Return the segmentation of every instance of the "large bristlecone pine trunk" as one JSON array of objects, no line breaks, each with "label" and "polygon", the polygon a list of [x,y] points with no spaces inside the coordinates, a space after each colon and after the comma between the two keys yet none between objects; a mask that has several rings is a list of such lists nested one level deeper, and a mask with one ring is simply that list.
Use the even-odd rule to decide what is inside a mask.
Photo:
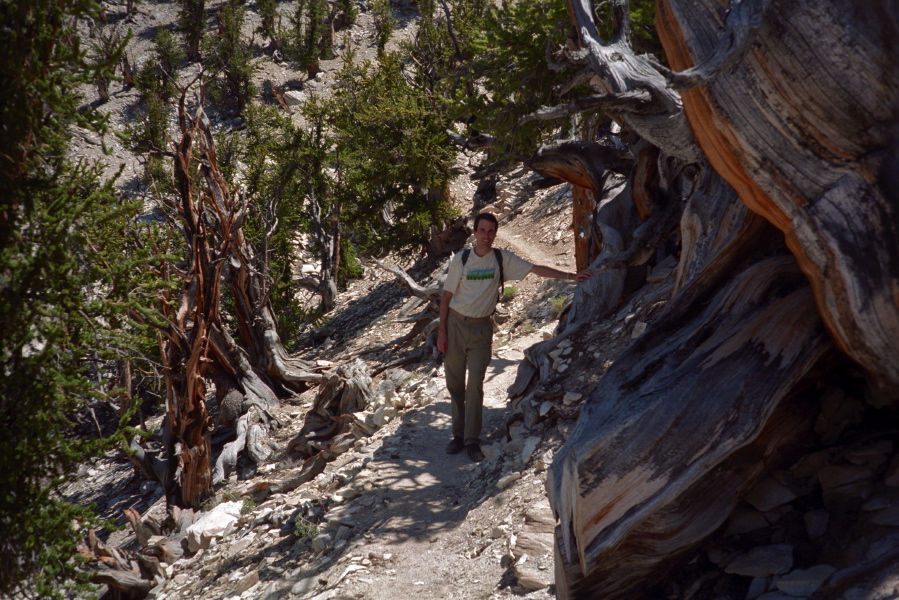
[{"label": "large bristlecone pine trunk", "polygon": [[[275,422],[268,411],[279,404],[279,398],[322,381],[314,366],[287,353],[280,340],[268,295],[266,256],[253,250],[242,229],[251,200],[230,190],[217,165],[214,138],[201,104],[194,116],[187,114],[184,89],[178,109],[182,136],[176,152],[172,153],[177,194],[167,206],[185,241],[187,247],[181,263],[164,262],[159,272],[166,280],[176,283],[177,290],[165,292],[161,307],[169,323],[159,338],[167,391],[162,456],[154,456],[143,448],[137,437],[132,443],[132,460],[146,476],[163,484],[169,506],[197,508],[236,467],[239,454],[246,453],[250,465],[244,472],[249,475],[272,454],[263,442]],[[216,424],[234,427],[236,435],[213,462],[211,435]],[[224,284],[228,286],[233,300],[237,339],[230,332],[220,311]],[[207,405],[207,392],[214,388],[218,404],[217,423]]]},{"label": "large bristlecone pine trunk", "polygon": [[[592,197],[575,207],[575,226],[588,228],[578,257],[599,273],[577,290],[573,308],[556,339],[532,348],[510,393],[522,396],[548,372],[548,354],[563,337],[575,337],[591,322],[608,315],[625,292],[625,277],[648,262],[665,239],[681,242],[676,279],[664,313],[617,358],[586,400],[578,422],[550,469],[548,488],[557,518],[557,587],[559,598],[645,598],[664,576],[692,558],[704,540],[724,522],[743,494],[768,470],[779,453],[811,428],[814,414],[802,405],[809,379],[825,364],[851,360],[866,374],[874,402],[895,407],[899,385],[899,167],[899,53],[896,3],[885,0],[733,0],[729,8],[717,0],[659,0],[655,19],[672,71],[633,54],[628,43],[627,1],[613,1],[619,21],[611,41],[600,40],[589,1],[573,0],[570,5],[580,53],[570,53],[571,63],[594,70],[592,101],[632,135],[629,150],[636,164],[630,170],[611,165],[601,152],[564,144],[544,149],[530,162],[535,170],[573,182]],[[572,106],[538,112],[531,118],[550,118],[578,111]]]}]

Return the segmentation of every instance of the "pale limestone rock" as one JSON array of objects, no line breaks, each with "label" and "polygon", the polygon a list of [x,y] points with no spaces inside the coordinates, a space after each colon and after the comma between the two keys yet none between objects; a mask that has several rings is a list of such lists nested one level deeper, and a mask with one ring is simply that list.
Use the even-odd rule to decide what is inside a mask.
[{"label": "pale limestone rock", "polygon": [[536,472],[543,472],[547,470],[551,464],[553,460],[554,456],[552,450],[548,450],[542,454],[534,464],[534,468]]},{"label": "pale limestone rock", "polygon": [[748,502],[759,511],[765,512],[794,500],[797,496],[788,488],[770,477],[766,477],[759,482],[746,496],[746,501]]},{"label": "pale limestone rock", "polygon": [[201,516],[197,521],[187,528],[187,543],[189,551],[193,553],[203,548],[208,548],[214,539],[222,536],[227,529],[238,520],[243,503],[236,501],[221,503],[209,512]]},{"label": "pale limestone rock", "polygon": [[757,577],[768,577],[774,575],[778,575],[789,572],[793,564],[793,547],[788,544],[778,544],[769,546],[757,547],[744,554],[738,556],[725,567],[725,573]]},{"label": "pale limestone rock", "polygon": [[678,262],[678,259],[671,255],[669,255],[652,269],[646,280],[649,283],[658,283],[663,281],[668,278],[677,266]]},{"label": "pale limestone rock", "polygon": [[899,499],[895,500],[889,497],[878,495],[868,500],[862,505],[862,509],[866,511],[875,511],[894,506],[899,506]]},{"label": "pale limestone rock", "polygon": [[895,526],[899,526],[899,507],[890,507],[879,511],[873,515],[872,522],[879,525]]},{"label": "pale limestone rock", "polygon": [[551,556],[554,551],[554,539],[555,519],[547,499],[543,497],[541,500],[531,505],[525,513],[525,522],[520,533],[517,537],[511,550],[513,558],[517,560],[523,556],[538,557]]},{"label": "pale limestone rock", "polygon": [[757,578],[753,578],[747,591],[746,600],[753,600],[766,592],[768,587],[768,582],[767,578],[755,577]]},{"label": "pale limestone rock", "polygon": [[583,396],[583,394],[574,392],[566,392],[562,400],[565,405],[570,405],[580,400]]},{"label": "pale limestone rock", "polygon": [[792,475],[797,478],[813,478],[817,479],[818,472],[831,461],[831,453],[826,451],[821,451],[805,455],[794,465],[789,470]]},{"label": "pale limestone rock", "polygon": [[497,446],[493,445],[483,445],[481,449],[485,456],[485,461],[492,462],[498,460],[501,455],[501,450]]},{"label": "pale limestone rock", "polygon": [[532,436],[526,439],[522,448],[520,455],[520,459],[523,464],[527,464],[537,447],[541,441],[540,437]]},{"label": "pale limestone rock", "polygon": [[385,406],[381,406],[373,412],[372,419],[377,427],[383,427],[396,415],[396,411],[393,407]]},{"label": "pale limestone rock", "polygon": [[306,101],[306,94],[300,91],[291,90],[284,93],[284,97],[285,103],[289,106],[296,106],[301,104]]},{"label": "pale limestone rock", "polygon": [[503,490],[510,486],[510,485],[522,477],[520,472],[514,472],[502,477],[498,480],[496,485],[498,489]]},{"label": "pale limestone rock", "polygon": [[819,538],[825,534],[829,523],[830,515],[827,511],[819,509],[807,512],[804,516],[804,520],[807,533],[810,539],[814,540]]},{"label": "pale limestone rock", "polygon": [[729,518],[728,526],[726,532],[728,536],[738,535],[764,528],[770,525],[761,512],[753,510],[735,510]]},{"label": "pale limestone rock", "polygon": [[792,596],[805,597],[812,595],[821,585],[836,569],[829,565],[824,564],[818,565],[806,570],[795,570],[775,580],[775,584],[778,589]]},{"label": "pale limestone rock", "polygon": [[642,335],[646,331],[647,325],[645,322],[639,321],[634,324],[634,326],[631,335],[631,339],[635,339]]},{"label": "pale limestone rock", "polygon": [[850,451],[845,454],[845,459],[857,466],[867,466],[873,469],[877,469],[883,465],[890,457],[893,451],[893,443],[889,440],[879,440],[878,442],[864,446]]},{"label": "pale limestone rock", "polygon": [[894,457],[884,477],[884,483],[890,487],[899,487],[899,452]]},{"label": "pale limestone rock", "polygon": [[795,597],[789,595],[779,591],[773,591],[759,596],[757,600],[795,600]]},{"label": "pale limestone rock", "polygon": [[862,480],[869,479],[872,477],[872,472],[867,467],[830,465],[823,468],[819,471],[818,476],[822,488],[829,489],[839,487]]},{"label": "pale limestone rock", "polygon": [[547,588],[553,583],[553,575],[551,571],[538,569],[531,566],[531,564],[516,564],[514,567],[514,573],[518,580],[517,586],[526,591],[534,591]]},{"label": "pale limestone rock", "polygon": [[239,595],[248,590],[258,583],[260,580],[258,572],[254,569],[242,577],[235,587],[232,593],[236,595]]},{"label": "pale limestone rock", "polygon": [[312,548],[314,552],[321,553],[327,551],[331,547],[333,540],[332,534],[329,532],[324,532],[312,539]]}]

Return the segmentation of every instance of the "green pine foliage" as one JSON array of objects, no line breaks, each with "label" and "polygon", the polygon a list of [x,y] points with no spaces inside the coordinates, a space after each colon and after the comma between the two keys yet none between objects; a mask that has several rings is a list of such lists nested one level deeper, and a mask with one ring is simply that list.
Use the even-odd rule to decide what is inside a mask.
[{"label": "green pine foliage", "polygon": [[157,32],[154,44],[152,59],[147,64],[156,71],[157,85],[152,86],[154,90],[158,87],[164,88],[167,97],[176,95],[178,75],[186,58],[183,45],[179,43],[176,35],[169,28],[161,27]]},{"label": "green pine foliage", "polygon": [[479,38],[471,43],[475,51],[470,74],[480,92],[459,99],[464,112],[460,111],[460,117],[470,115],[477,117],[471,127],[493,134],[504,142],[501,152],[514,159],[530,155],[558,124],[529,123],[523,126],[517,126],[518,119],[544,106],[550,106],[566,101],[554,92],[554,87],[565,82],[573,74],[549,70],[546,59],[546,46],[558,47],[564,44],[568,21],[567,4],[562,0],[536,0],[532,2],[506,3],[501,7],[492,5],[486,9]]},{"label": "green pine foliage", "polygon": [[[310,131],[296,125],[288,118],[267,107],[253,106],[247,112],[247,126],[240,139],[244,145],[239,151],[247,168],[245,175],[245,184],[252,199],[245,226],[248,241],[260,253],[267,255],[271,287],[269,295],[278,324],[279,335],[285,340],[295,339],[301,327],[318,316],[313,312],[300,306],[296,299],[296,287],[292,277],[297,263],[296,237],[310,229],[308,210],[305,201],[310,192],[319,198],[328,196],[328,184],[323,172],[329,140],[325,139],[321,130]],[[274,221],[278,223],[273,232],[267,230]]]},{"label": "green pine foliage", "polygon": [[173,111],[170,101],[178,92],[177,81],[178,74],[186,57],[182,46],[178,42],[175,35],[168,28],[160,28],[157,33],[153,50],[149,59],[143,65],[136,77],[136,85],[141,97],[141,102],[135,123],[129,127],[127,138],[134,149],[146,157],[144,168],[144,181],[150,188],[155,188],[161,193],[171,188],[171,172],[170,161],[152,152],[169,150],[170,137],[168,130]]},{"label": "green pine foliage", "polygon": [[[519,119],[543,106],[559,105],[591,92],[585,86],[577,86],[562,97],[556,91],[572,77],[572,71],[552,71],[547,64],[546,49],[563,47],[571,24],[565,0],[537,0],[526,2],[483,3],[479,0],[458,0],[452,3],[453,27],[464,62],[460,66],[451,60],[445,26],[439,26],[440,5],[432,6],[435,0],[422,3],[423,26],[418,61],[429,60],[433,66],[428,75],[439,86],[434,90],[456,100],[455,116],[470,123],[470,129],[493,134],[503,143],[496,150],[497,156],[521,161],[559,130],[559,122],[533,122],[518,126]],[[654,27],[654,0],[633,0],[630,4],[632,40],[638,51],[663,55]],[[612,9],[610,3],[598,3],[596,17],[601,36],[608,41],[612,32]],[[429,28],[425,11],[433,13],[434,27]]]},{"label": "green pine foliage", "polygon": [[[630,41],[637,53],[652,54],[665,63],[664,51],[656,31],[654,23],[655,13],[655,0],[630,0],[631,36]],[[612,34],[612,7],[610,3],[598,3],[595,7],[595,16],[600,34],[604,40],[610,39]]]},{"label": "green pine foliage", "polygon": [[284,55],[297,63],[312,77],[319,71],[321,60],[333,58],[333,43],[328,0],[296,0],[294,12],[290,20],[291,28],[285,40]]},{"label": "green pine foliage", "polygon": [[187,46],[187,55],[190,60],[195,61],[200,60],[200,47],[204,36],[206,25],[205,0],[176,0],[179,7],[178,11],[179,21],[179,25],[184,37],[184,40]]},{"label": "green pine foliage", "polygon": [[372,15],[376,33],[376,45],[379,54],[384,52],[392,34],[395,21],[391,14],[391,5],[390,0],[372,0],[371,5]]},{"label": "green pine foliage", "polygon": [[336,30],[344,29],[353,25],[357,21],[359,12],[356,0],[337,0],[335,4],[335,21],[334,25]]},{"label": "green pine foliage", "polygon": [[236,102],[240,111],[244,110],[250,100],[256,93],[256,87],[252,80],[253,68],[251,61],[252,54],[249,42],[243,38],[242,29],[246,16],[247,8],[238,0],[229,0],[221,9],[218,15],[219,30],[216,37],[207,39],[205,46],[205,54],[213,59],[216,66],[221,70],[224,80],[222,95],[226,100],[232,100]]},{"label": "green pine foliage", "polygon": [[260,20],[260,24],[256,30],[263,38],[270,39],[276,38],[278,34],[278,13],[276,0],[257,0],[256,5]]},{"label": "green pine foliage", "polygon": [[49,0],[0,0],[4,35],[0,41],[0,83],[5,91],[0,100],[0,189],[5,190],[0,199],[0,481],[0,595],[39,598],[61,597],[66,586],[83,586],[86,577],[78,568],[75,549],[86,528],[97,522],[88,510],[65,503],[58,494],[59,487],[80,463],[111,447],[117,440],[90,440],[71,436],[72,416],[88,403],[108,398],[112,387],[108,377],[110,361],[126,358],[146,337],[129,317],[129,313],[149,323],[157,318],[151,308],[156,295],[152,273],[152,253],[130,232],[138,207],[118,197],[99,166],[67,158],[66,151],[74,126],[104,131],[104,123],[98,112],[78,107],[81,101],[71,90],[92,81],[115,64],[89,61],[73,29],[74,20],[100,17],[99,3]]},{"label": "green pine foliage", "polygon": [[[450,123],[448,102],[411,83],[398,54],[383,54],[378,64],[354,64],[352,52],[348,52],[339,77],[342,83],[329,100],[313,99],[302,107],[305,127],[267,108],[254,107],[247,111],[247,128],[241,135],[240,159],[248,167],[243,176],[254,212],[247,219],[248,238],[260,252],[267,252],[272,285],[270,296],[283,339],[294,339],[301,325],[321,316],[297,306],[294,276],[297,266],[296,238],[299,234],[313,232],[308,203],[313,197],[327,218],[337,219],[342,232],[338,284],[343,285],[361,273],[357,257],[362,254],[382,254],[392,250],[418,249],[426,242],[429,230],[452,216],[447,190],[450,179],[456,174],[454,166],[455,151],[444,131]],[[278,228],[266,235],[266,224],[277,220]]]},{"label": "green pine foliage", "polygon": [[[343,84],[334,94],[330,102],[308,108],[327,118],[340,143],[334,157],[340,173],[341,192],[352,199],[344,202],[344,220],[360,251],[408,249],[424,242],[427,230],[449,216],[449,206],[445,191],[455,171],[453,166],[455,151],[445,132],[450,122],[448,101],[408,82],[399,54],[387,53],[381,56],[377,65],[346,65],[340,75]],[[390,212],[393,217],[376,225],[372,223],[372,215]]]}]

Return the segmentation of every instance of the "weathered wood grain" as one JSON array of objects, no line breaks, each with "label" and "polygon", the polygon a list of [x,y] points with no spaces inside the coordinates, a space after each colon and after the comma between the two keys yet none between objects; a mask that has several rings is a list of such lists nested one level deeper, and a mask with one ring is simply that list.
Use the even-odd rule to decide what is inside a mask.
[{"label": "weathered wood grain", "polygon": [[[780,229],[812,284],[818,309],[840,348],[870,372],[876,382],[895,402],[899,385],[899,246],[899,210],[889,184],[889,164],[896,164],[896,124],[899,117],[899,29],[894,1],[874,0],[864,2],[771,0],[760,27],[755,31],[751,49],[732,69],[725,69],[705,85],[683,93],[683,103],[694,134],[713,167],[736,189],[745,204]],[[659,3],[657,26],[671,66],[685,70],[713,54],[724,29],[724,12],[718,0],[664,0]]]},{"label": "weathered wood grain", "polygon": [[[580,574],[559,585],[576,590],[593,589],[601,572],[605,591],[627,586],[601,570],[601,565],[615,560],[617,546],[630,543],[632,532],[664,507],[683,501],[688,490],[706,478],[713,469],[756,439],[779,403],[832,345],[815,310],[811,290],[791,256],[764,260],[742,272],[710,298],[705,310],[699,310],[690,293],[683,305],[672,299],[665,315],[630,346],[602,378],[582,408],[579,422],[551,467],[548,483],[552,505],[560,520],[561,573],[576,572]],[[698,526],[677,543],[686,546],[698,541],[710,530]],[[664,528],[645,531],[640,535],[669,536]],[[664,522],[689,518],[687,513],[671,514]],[[663,557],[649,553],[645,567]],[[631,579],[630,569],[618,571],[617,577]],[[566,597],[579,598],[597,597],[578,592]]]}]

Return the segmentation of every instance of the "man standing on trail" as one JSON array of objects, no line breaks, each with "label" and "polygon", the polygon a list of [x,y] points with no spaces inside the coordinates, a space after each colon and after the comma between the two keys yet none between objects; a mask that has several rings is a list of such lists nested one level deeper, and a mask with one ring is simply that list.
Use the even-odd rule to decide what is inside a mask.
[{"label": "man standing on trail", "polygon": [[[491,359],[493,327],[492,318],[504,280],[522,280],[530,273],[549,278],[583,281],[594,274],[589,269],[573,274],[542,265],[535,265],[506,250],[492,249],[499,223],[493,214],[481,213],[474,220],[475,247],[458,252],[452,257],[441,300],[437,349],[446,354],[444,362],[447,386],[451,396],[453,439],[446,448],[447,454],[457,454],[464,449],[473,461],[483,460],[479,437],[482,425],[483,385],[487,367]],[[468,381],[466,386],[466,368],[468,372]]]}]

